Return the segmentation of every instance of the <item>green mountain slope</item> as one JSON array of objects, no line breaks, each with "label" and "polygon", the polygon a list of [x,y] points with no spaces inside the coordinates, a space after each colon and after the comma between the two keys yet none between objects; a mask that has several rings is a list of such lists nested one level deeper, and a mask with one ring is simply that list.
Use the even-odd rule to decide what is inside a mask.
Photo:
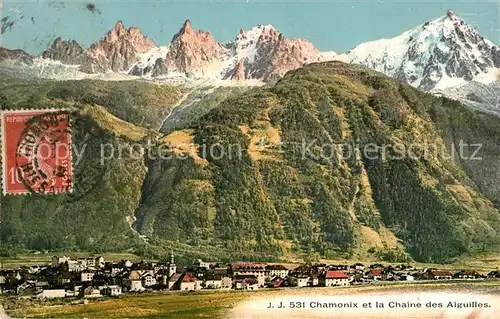
[{"label": "green mountain slope", "polygon": [[[373,255],[392,260],[402,260],[410,256],[421,261],[442,261],[479,247],[497,249],[494,245],[500,229],[499,213],[490,200],[481,193],[482,180],[475,182],[467,167],[472,165],[454,161],[450,156],[451,147],[449,131],[456,126],[440,118],[460,119],[465,131],[474,132],[476,142],[499,140],[498,119],[486,119],[465,109],[458,103],[424,94],[408,86],[361,67],[331,63],[312,65],[289,74],[271,89],[257,89],[226,101],[201,119],[189,136],[200,148],[199,156],[206,160],[153,160],[148,163],[149,168],[139,212],[139,230],[145,234],[205,247],[216,247],[229,251],[254,251],[278,254],[316,252],[325,257],[364,257]],[[399,159],[396,152],[389,149],[384,158],[368,159],[362,152],[369,143],[408,148],[418,156]],[[227,150],[233,145],[242,145],[242,158],[212,158],[201,150],[220,144]],[[337,152],[331,153],[325,145],[350,145],[361,152],[361,156],[342,156]],[[499,157],[495,149],[484,149],[489,158]],[[313,146],[303,157],[304,144]],[[429,146],[431,155],[424,157],[425,145]]]},{"label": "green mountain slope", "polygon": [[108,161],[104,165],[100,164],[101,144],[123,146],[130,142],[107,131],[92,117],[79,110],[73,110],[73,138],[76,149],[82,150],[85,143],[85,156],[80,164],[74,166],[74,194],[45,196],[34,194],[2,197],[2,205],[0,231],[0,241],[2,245],[35,249],[68,250],[76,249],[97,250],[107,249],[117,251],[130,248],[137,242],[127,223],[133,216],[139,200],[141,188],[146,173],[142,158],[125,157]]},{"label": "green mountain slope", "polygon": [[[181,95],[182,88],[134,82],[72,81],[56,81],[7,77],[0,78],[0,104],[2,109],[63,108],[71,111],[74,149],[85,154],[78,164],[74,162],[74,181],[75,191],[72,195],[42,196],[34,194],[23,196],[10,196],[2,197],[0,216],[0,245],[3,250],[13,250],[17,248],[68,250],[80,249],[101,251],[105,250],[118,251],[136,247],[143,243],[130,228],[141,196],[141,190],[146,170],[141,154],[130,155],[130,146],[158,133],[132,123],[155,126],[168,105],[173,105]],[[123,156],[101,162],[101,145],[106,145],[104,149],[126,150]],[[123,121],[110,113],[115,114],[130,122]]]},{"label": "green mountain slope", "polygon": [[183,96],[186,89],[181,86],[161,85],[138,81],[103,81],[97,80],[59,81],[33,78],[23,79],[0,74],[0,99],[5,99],[10,106],[29,108],[43,107],[46,102],[61,100],[74,104],[102,105],[112,114],[124,120],[134,124],[157,129],[171,109]]},{"label": "green mountain slope", "polygon": [[[86,194],[72,198],[2,197],[2,222],[0,226],[0,241],[5,244],[36,248],[120,249],[138,247],[148,252],[172,247],[192,256],[199,255],[214,258],[261,259],[306,257],[349,258],[367,258],[402,261],[412,258],[420,261],[441,262],[464,253],[480,250],[500,251],[500,214],[497,206],[500,192],[495,182],[499,167],[500,119],[471,112],[460,104],[443,98],[437,98],[359,66],[336,63],[312,64],[288,74],[272,88],[256,88],[240,94],[231,94],[216,106],[199,101],[191,116],[186,115],[164,137],[139,125],[144,123],[117,104],[80,98],[78,84],[59,82],[59,95],[52,89],[38,89],[37,102],[46,105],[71,107],[74,111],[76,141],[93,145],[89,152],[97,152],[99,143],[113,143],[118,147],[140,142],[151,155],[143,157],[127,156],[118,161],[106,161],[103,167],[94,156],[86,156],[80,172]],[[35,92],[19,80],[11,81],[2,100],[15,107],[27,104],[26,98],[15,98],[16,92]],[[182,96],[183,88],[162,88],[173,106]],[[147,117],[149,104],[133,100],[124,108],[139,109]],[[128,225],[136,217],[134,228],[149,239],[149,244],[140,243]],[[146,83],[134,92],[142,101],[152,89]],[[483,160],[470,159],[477,143],[484,145],[477,155]],[[87,81],[88,94],[95,96],[93,81]],[[458,146],[461,141],[468,145],[458,157]],[[121,91],[128,91],[127,84],[121,83]],[[154,112],[165,114],[159,105]],[[152,144],[144,141],[153,136]]]}]

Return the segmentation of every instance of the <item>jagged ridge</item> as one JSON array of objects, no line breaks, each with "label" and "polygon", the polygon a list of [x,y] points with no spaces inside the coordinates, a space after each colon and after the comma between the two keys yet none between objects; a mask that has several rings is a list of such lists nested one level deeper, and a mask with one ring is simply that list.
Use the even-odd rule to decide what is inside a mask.
[{"label": "jagged ridge", "polygon": [[308,63],[329,60],[336,54],[332,52],[320,53],[310,42],[299,39],[286,39],[284,35],[269,25],[260,25],[248,31],[241,30],[235,40],[225,44],[216,41],[210,33],[202,30],[194,30],[188,19],[172,40],[168,47],[158,47],[150,40],[143,36],[139,29],[132,27],[127,30],[120,21],[103,39],[86,50],[74,41],[65,41],[60,38],[56,39],[50,48],[42,54],[43,58],[60,61],[65,64],[80,65],[79,71],[89,73],[122,72],[133,75],[158,77],[177,74],[218,79],[233,79],[241,81],[248,79],[253,79],[267,82],[277,80],[287,72]]}]

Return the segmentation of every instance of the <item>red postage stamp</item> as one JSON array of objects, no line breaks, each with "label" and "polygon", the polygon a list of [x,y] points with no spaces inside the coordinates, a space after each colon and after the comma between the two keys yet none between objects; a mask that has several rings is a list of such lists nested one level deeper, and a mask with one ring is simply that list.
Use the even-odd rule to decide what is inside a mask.
[{"label": "red postage stamp", "polygon": [[72,154],[69,112],[57,110],[15,110],[1,112],[2,136],[2,154],[3,194],[25,194],[29,193],[48,194],[72,193]]}]

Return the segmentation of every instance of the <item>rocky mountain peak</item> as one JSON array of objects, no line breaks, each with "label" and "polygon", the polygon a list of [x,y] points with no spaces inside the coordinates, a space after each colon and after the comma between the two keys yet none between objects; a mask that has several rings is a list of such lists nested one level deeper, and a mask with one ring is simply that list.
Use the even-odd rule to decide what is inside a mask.
[{"label": "rocky mountain peak", "polygon": [[62,50],[60,49],[66,50],[70,50],[74,53],[80,54],[84,52],[84,49],[74,40],[64,40],[60,37],[59,37],[54,40],[49,50],[45,51],[44,54],[50,50]]},{"label": "rocky mountain peak", "polygon": [[16,60],[20,61],[24,63],[31,63],[33,59],[33,56],[29,55],[29,54],[22,50],[16,49],[18,50],[10,50],[6,48],[0,47],[0,63],[5,60],[11,60],[16,61]]},{"label": "rocky mountain peak", "polygon": [[49,49],[48,49],[42,53],[42,57],[48,59],[61,61],[63,63],[67,64],[80,65],[84,68],[88,67],[90,62],[91,62],[89,58],[85,53],[85,50],[74,40],[63,40],[60,36],[54,40],[54,41]]},{"label": "rocky mountain peak", "polygon": [[145,56],[140,64],[132,74],[141,75],[153,75],[152,69],[162,70],[155,73],[170,72],[192,73],[197,76],[206,77],[211,77],[220,79],[273,81],[282,76],[287,72],[302,66],[307,63],[330,60],[335,53],[331,52],[322,55],[309,41],[298,39],[288,39],[271,25],[259,25],[248,30],[241,29],[233,41],[223,44],[217,42],[209,32],[195,30],[188,19],[174,37],[169,47],[165,47],[164,55],[160,54],[162,50],[153,50],[149,55]]},{"label": "rocky mountain peak", "polygon": [[363,43],[347,53],[348,61],[365,65],[376,70],[405,81],[415,86],[427,91],[444,89],[478,79],[482,81],[492,81],[492,76],[496,68],[500,67],[500,52],[498,46],[483,38],[476,29],[468,25],[454,11],[450,10],[445,15],[433,21],[429,21],[394,38]]},{"label": "rocky mountain peak", "polygon": [[181,33],[188,33],[195,32],[193,28],[190,20],[188,18],[184,23],[182,28],[181,29]]},{"label": "rocky mountain peak", "polygon": [[309,42],[301,39],[287,39],[285,36],[270,25],[258,26],[261,31],[256,44],[256,49],[255,61],[248,73],[254,78],[262,79],[267,82],[276,80],[281,77],[287,72],[298,68],[307,63],[314,62],[320,52]]},{"label": "rocky mountain peak", "polygon": [[197,37],[202,34],[208,35],[211,36],[210,32],[208,32],[201,30],[194,30],[194,29],[191,22],[188,18],[183,24],[183,25],[179,31],[175,34],[171,41],[171,43],[181,40],[181,41],[186,40],[192,39],[193,37]]},{"label": "rocky mountain peak", "polygon": [[97,48],[105,46],[109,46],[117,42],[127,43],[131,50],[132,48],[139,53],[142,53],[150,50],[156,46],[154,42],[143,35],[141,31],[136,27],[131,27],[127,30],[123,24],[122,21],[118,21],[115,25],[113,29],[111,29],[101,41],[92,45],[91,47]]},{"label": "rocky mountain peak", "polygon": [[261,39],[277,39],[281,33],[275,29],[272,25],[262,25],[258,27],[262,30],[262,32],[260,38]]},{"label": "rocky mountain peak", "polygon": [[225,78],[225,79],[229,79],[237,81],[243,81],[246,79],[245,72],[245,67],[244,60],[242,59],[238,61],[235,67]]},{"label": "rocky mountain peak", "polygon": [[132,27],[127,30],[122,22],[118,21],[110,31],[99,41],[91,45],[89,49],[85,50],[74,40],[65,40],[58,38],[54,41],[49,49],[42,53],[42,57],[63,62],[65,64],[80,65],[80,71],[88,73],[98,73],[127,71],[136,64],[139,54],[147,52],[156,47],[155,43],[143,35],[141,31],[136,27]]},{"label": "rocky mountain peak", "polygon": [[184,72],[196,72],[202,70],[212,62],[218,59],[222,53],[223,47],[220,43],[216,41],[210,33],[202,30],[194,30],[190,20],[186,20],[183,26],[177,34],[173,38],[165,60],[166,65],[169,70]]},{"label": "rocky mountain peak", "polygon": [[118,21],[113,28],[106,35],[102,40],[91,45],[86,54],[95,60],[92,69],[98,72],[106,72],[110,70],[116,72],[129,70],[136,63],[138,54],[144,53],[156,47],[154,42],[143,35],[141,31],[136,27],[132,27],[127,30],[121,21]]},{"label": "rocky mountain peak", "polygon": [[117,21],[114,27],[106,34],[105,39],[106,42],[114,42],[127,33],[127,32],[124,25],[122,21]]}]

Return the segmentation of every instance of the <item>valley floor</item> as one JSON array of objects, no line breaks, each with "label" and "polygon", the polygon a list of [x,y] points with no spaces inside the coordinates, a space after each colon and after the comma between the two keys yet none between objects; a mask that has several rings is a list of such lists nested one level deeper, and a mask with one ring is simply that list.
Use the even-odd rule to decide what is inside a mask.
[{"label": "valley floor", "polygon": [[[390,295],[399,296],[403,294],[420,293],[425,292],[424,296],[430,293],[463,294],[487,294],[497,301],[500,297],[500,280],[462,281],[453,281],[444,282],[432,281],[409,283],[381,283],[369,286],[338,288],[279,289],[275,290],[269,289],[248,292],[234,291],[215,291],[130,295],[125,295],[118,298],[109,298],[101,300],[94,300],[79,304],[68,304],[56,305],[50,303],[42,304],[32,304],[28,301],[23,305],[9,305],[7,310],[8,314],[14,317],[44,318],[184,318],[218,318],[247,316],[251,314],[244,306],[246,302],[259,299],[265,302],[279,298],[303,298],[321,296],[322,298],[330,296],[355,296],[359,298]],[[0,302],[7,306],[7,301],[0,298]],[[500,303],[492,306],[500,308]]]},{"label": "valley floor", "polygon": [[[105,260],[119,261],[123,259],[135,262],[142,260],[141,257],[131,253],[109,253],[95,254],[87,252],[62,252],[42,254],[35,254],[31,253],[20,254],[14,257],[0,257],[0,269],[12,269],[24,266],[28,266],[50,264],[53,255],[66,255],[72,258],[86,257],[91,256],[103,256]],[[472,269],[484,274],[496,269],[500,269],[500,252],[482,252],[463,256],[456,258],[453,263],[447,264],[438,264],[414,262],[409,263],[419,268],[432,268],[457,270]],[[379,260],[359,260],[355,259],[351,260],[341,259],[322,259],[318,262],[329,264],[352,264],[358,262],[367,265],[377,263],[381,263],[385,265],[397,265],[402,263],[391,263]],[[291,269],[303,263],[303,260],[298,260],[280,261],[280,263]]]}]

